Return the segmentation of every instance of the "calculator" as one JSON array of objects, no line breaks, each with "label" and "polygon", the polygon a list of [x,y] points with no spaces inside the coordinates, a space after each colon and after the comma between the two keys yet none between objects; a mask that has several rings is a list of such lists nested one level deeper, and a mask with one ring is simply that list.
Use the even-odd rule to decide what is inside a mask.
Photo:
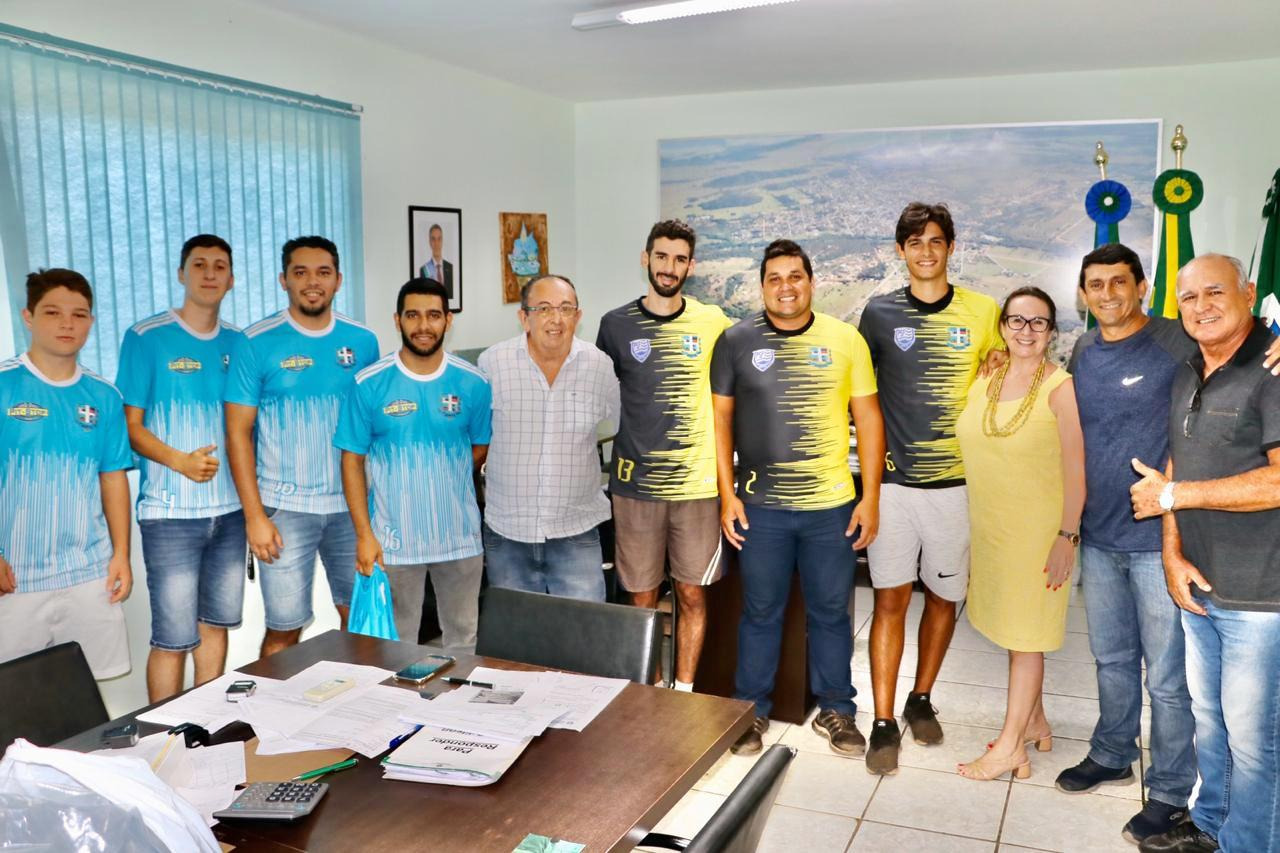
[{"label": "calculator", "polygon": [[286,782],[259,782],[249,784],[228,807],[213,813],[213,817],[220,819],[247,819],[281,821],[293,821],[306,816],[312,812],[318,802],[327,792],[329,784],[321,782]]}]

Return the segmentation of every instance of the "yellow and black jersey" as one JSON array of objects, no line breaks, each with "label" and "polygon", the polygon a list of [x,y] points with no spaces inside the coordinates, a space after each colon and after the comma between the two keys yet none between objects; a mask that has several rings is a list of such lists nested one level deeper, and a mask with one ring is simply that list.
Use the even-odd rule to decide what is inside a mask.
[{"label": "yellow and black jersey", "polygon": [[738,494],[743,502],[781,508],[811,510],[830,508],[854,500],[855,492],[848,462],[850,398],[876,394],[876,382],[867,345],[855,327],[816,311],[808,326],[787,332],[774,327],[763,313],[742,320],[726,331],[716,346],[712,360],[711,389],[713,394],[734,397],[734,440],[739,459]]},{"label": "yellow and black jersey", "polygon": [[611,493],[640,499],[677,501],[708,498],[717,496],[713,417],[708,380],[712,348],[730,321],[718,306],[707,305],[685,296],[682,308],[671,316],[651,314],[639,299],[605,314],[601,320],[596,345],[612,359],[620,382],[622,406],[618,435],[615,440],[610,482]]},{"label": "yellow and black jersey", "polygon": [[998,327],[1000,308],[991,297],[962,288],[952,287],[944,298],[934,303],[921,302],[906,288],[870,300],[862,314],[859,328],[874,361],[885,424],[887,449],[884,482],[920,487],[949,487],[963,484],[965,474],[954,429],[977,369],[991,349],[1003,346]]}]

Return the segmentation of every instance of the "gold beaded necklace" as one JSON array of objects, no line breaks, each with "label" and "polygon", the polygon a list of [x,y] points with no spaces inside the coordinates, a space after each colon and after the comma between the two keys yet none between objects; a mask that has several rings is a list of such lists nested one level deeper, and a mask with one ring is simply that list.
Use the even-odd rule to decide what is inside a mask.
[{"label": "gold beaded necklace", "polygon": [[993,379],[983,419],[983,433],[989,437],[1008,437],[1014,434],[1026,423],[1029,418],[1045,374],[1047,362],[1042,359],[1032,379],[1031,384],[1018,409],[1009,422],[1003,427],[997,426],[996,413],[1004,382],[1010,369],[1008,363],[1001,367]]}]

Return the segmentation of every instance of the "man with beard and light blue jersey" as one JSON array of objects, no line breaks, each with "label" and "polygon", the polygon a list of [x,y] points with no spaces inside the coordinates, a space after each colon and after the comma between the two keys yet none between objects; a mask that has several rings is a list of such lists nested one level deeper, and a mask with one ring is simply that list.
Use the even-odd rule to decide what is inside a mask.
[{"label": "man with beard and light blue jersey", "polygon": [[337,247],[324,237],[312,236],[292,239],[283,246],[280,284],[288,295],[288,308],[245,329],[245,337],[233,352],[225,396],[228,459],[243,508],[249,549],[262,565],[262,584],[267,628],[261,650],[263,657],[296,643],[304,625],[312,619],[312,588],[317,553],[324,564],[333,600],[345,630],[355,565],[355,537],[341,488],[339,452],[331,446],[341,404],[358,371],[378,358],[377,339],[365,326],[332,311],[332,302],[342,283]]},{"label": "man with beard and light blue jersey", "polygon": [[474,471],[485,459],[490,441],[491,388],[479,369],[443,350],[444,337],[452,322],[446,289],[434,280],[416,277],[403,285],[398,295],[395,322],[404,346],[360,372],[343,405],[334,445],[342,451],[343,484],[357,538],[357,569],[368,576],[376,564],[383,566],[391,583],[394,615],[400,639],[412,642],[418,637],[428,573],[435,592],[445,648],[468,653],[474,651],[478,618],[478,597],[483,566],[480,518],[474,487]]},{"label": "man with beard and light blue jersey", "polygon": [[124,336],[116,381],[123,397],[131,444],[139,457],[140,483],[137,508],[152,616],[151,650],[147,662],[148,699],[155,703],[181,691],[187,653],[192,652],[196,685],[222,675],[226,660],[227,630],[241,624],[246,550],[244,518],[228,468],[221,465],[217,453],[224,434],[223,395],[232,349],[243,334],[219,317],[221,303],[234,284],[231,247],[220,236],[203,234],[190,238],[182,247],[177,279],[185,288],[184,304],[138,322]]},{"label": "man with beard and light blue jersey", "polygon": [[[27,303],[22,315],[32,341],[26,354],[0,361],[0,536],[0,661],[10,660],[68,640],[78,642],[96,679],[120,676],[131,668],[122,603],[131,591],[128,466],[132,465],[120,393],[109,382],[79,367],[77,359],[93,324],[93,292],[84,277],[73,270],[54,268],[31,273],[26,280]],[[21,696],[7,695],[3,701],[21,703]]]}]

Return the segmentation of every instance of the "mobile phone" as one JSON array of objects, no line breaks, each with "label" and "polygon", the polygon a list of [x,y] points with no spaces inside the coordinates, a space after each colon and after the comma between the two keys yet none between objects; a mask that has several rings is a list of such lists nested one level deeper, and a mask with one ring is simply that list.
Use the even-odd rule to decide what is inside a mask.
[{"label": "mobile phone", "polygon": [[130,747],[136,745],[139,738],[137,722],[132,722],[123,725],[106,729],[102,733],[101,737],[104,746],[112,749]]},{"label": "mobile phone", "polygon": [[424,659],[400,670],[393,675],[396,680],[415,684],[423,684],[439,672],[452,665],[455,661],[455,657],[444,655],[429,655]]},{"label": "mobile phone", "polygon": [[237,680],[227,687],[226,694],[226,701],[231,702],[238,702],[242,699],[253,696],[256,691],[256,682],[252,680]]}]

